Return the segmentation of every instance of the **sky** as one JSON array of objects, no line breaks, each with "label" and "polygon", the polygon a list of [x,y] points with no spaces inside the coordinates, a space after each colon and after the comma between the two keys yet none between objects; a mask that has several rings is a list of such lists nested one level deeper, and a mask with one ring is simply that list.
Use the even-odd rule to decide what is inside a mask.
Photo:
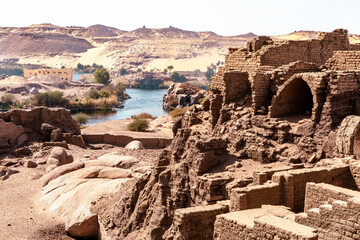
[{"label": "sky", "polygon": [[252,32],[258,35],[279,35],[301,30],[331,31],[337,28],[343,28],[348,29],[349,33],[360,34],[360,0],[245,0],[163,0],[60,0],[2,0],[0,6],[0,27],[20,27],[42,23],[50,23],[60,26],[81,26],[86,27],[96,24],[101,24],[128,31],[145,26],[149,28],[163,28],[171,26],[192,31],[212,31],[221,35],[230,36]]}]

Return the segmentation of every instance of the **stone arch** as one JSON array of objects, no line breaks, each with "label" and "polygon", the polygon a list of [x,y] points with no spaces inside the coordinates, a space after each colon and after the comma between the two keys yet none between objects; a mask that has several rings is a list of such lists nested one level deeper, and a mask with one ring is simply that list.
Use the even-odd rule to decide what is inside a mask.
[{"label": "stone arch", "polygon": [[282,117],[290,115],[309,115],[314,120],[318,117],[316,113],[318,112],[318,104],[316,90],[311,88],[306,78],[302,76],[297,74],[288,80],[278,91],[277,95],[273,98],[272,105],[270,108],[270,117]]}]

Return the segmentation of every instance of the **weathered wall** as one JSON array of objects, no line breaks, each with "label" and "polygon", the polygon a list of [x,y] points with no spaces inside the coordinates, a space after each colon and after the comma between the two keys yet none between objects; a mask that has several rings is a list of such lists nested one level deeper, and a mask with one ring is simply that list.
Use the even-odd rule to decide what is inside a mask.
[{"label": "weathered wall", "polygon": [[355,70],[360,70],[360,51],[335,51],[333,56],[327,60],[326,65],[330,70],[338,71]]},{"label": "weathered wall", "polygon": [[278,67],[279,66],[288,64],[295,61],[300,60],[317,64],[318,66],[322,65],[332,56],[334,51],[341,50],[348,50],[350,45],[347,35],[347,30],[339,29],[329,33],[322,33],[318,40],[302,41],[288,41],[284,44],[279,44],[278,46],[270,45],[260,50],[264,52],[260,56],[260,61],[262,65],[266,65]]},{"label": "weathered wall", "polygon": [[312,208],[319,208],[320,206],[321,205],[326,204],[330,201],[341,200],[341,201],[345,201],[349,198],[353,197],[357,197],[360,198],[360,192],[328,184],[324,183],[320,183],[316,184],[309,181],[306,185],[305,206],[304,211],[306,211]]},{"label": "weathered wall", "polygon": [[281,205],[281,197],[282,197],[280,184],[275,183],[270,183],[266,184],[242,188],[236,188],[231,191],[230,196],[230,207],[231,211],[236,211],[248,209],[259,208],[264,204],[275,205]]},{"label": "weathered wall", "polygon": [[308,182],[314,182],[318,183],[322,182],[332,184],[338,186],[356,188],[356,185],[353,179],[348,165],[344,165],[335,167],[325,168],[322,167],[310,169],[298,169],[275,173],[272,177],[272,181],[264,184],[265,185],[254,186],[243,188],[236,188],[231,191],[230,198],[230,207],[231,211],[235,211],[254,208],[259,208],[262,204],[281,205],[289,207],[295,211],[300,211],[304,208],[306,184]]},{"label": "weathered wall", "polygon": [[142,142],[145,148],[163,148],[171,144],[172,139],[164,138],[134,138],[129,136],[123,135],[101,134],[82,134],[83,138],[86,144],[98,144],[102,143],[114,145],[119,146],[125,146],[132,141],[137,140]]},{"label": "weathered wall", "polygon": [[205,240],[212,239],[214,228],[214,223],[217,215],[229,212],[228,205],[214,204],[214,205],[191,207],[189,208],[179,209],[175,211],[173,223],[169,230],[164,234],[164,239],[175,239],[190,240],[194,239],[201,240]]},{"label": "weathered wall", "polygon": [[330,204],[324,204],[317,208],[313,208],[309,210],[305,213],[298,214],[295,219],[298,223],[314,228],[318,230],[318,240],[339,239],[360,239],[360,226],[359,222],[360,216],[360,198],[356,197],[347,199],[346,201],[338,200],[334,201]]},{"label": "weathered wall", "polygon": [[251,90],[250,85],[248,73],[244,72],[225,72],[224,75],[225,88],[224,93],[224,99],[226,103],[237,101],[248,94],[251,94]]},{"label": "weathered wall", "polygon": [[314,240],[318,239],[315,229],[296,223],[290,219],[293,214],[287,209],[281,206],[264,206],[260,209],[244,210],[245,211],[232,212],[220,215],[216,217],[214,233],[214,239],[219,240],[235,240],[242,239],[246,240],[259,239],[291,239]]}]

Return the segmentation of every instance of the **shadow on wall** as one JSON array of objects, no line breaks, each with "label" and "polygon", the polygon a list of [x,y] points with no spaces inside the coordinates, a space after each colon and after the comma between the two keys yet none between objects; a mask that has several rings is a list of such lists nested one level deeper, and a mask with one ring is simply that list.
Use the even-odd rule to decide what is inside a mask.
[{"label": "shadow on wall", "polygon": [[279,94],[276,98],[272,106],[271,111],[271,117],[281,117],[299,115],[305,115],[311,117],[312,110],[314,105],[313,100],[313,96],[310,88],[306,82],[300,78],[296,78],[289,83]]}]

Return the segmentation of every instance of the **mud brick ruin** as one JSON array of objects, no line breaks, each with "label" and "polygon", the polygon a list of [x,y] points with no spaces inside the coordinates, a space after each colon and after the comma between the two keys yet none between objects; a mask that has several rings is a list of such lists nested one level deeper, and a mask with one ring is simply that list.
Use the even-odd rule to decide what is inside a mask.
[{"label": "mud brick ruin", "polygon": [[[274,41],[268,37],[258,37],[248,43],[246,48],[230,48],[224,65],[212,79],[210,93],[201,106],[196,107],[175,124],[173,129],[175,137],[169,149],[165,150],[158,161],[156,170],[148,177],[138,182],[131,193],[124,197],[114,209],[114,213],[106,212],[99,217],[101,228],[111,232],[108,222],[112,220],[117,230],[112,232],[112,237],[141,236],[151,239],[299,239],[360,239],[360,162],[360,73],[360,45],[349,44],[346,30],[338,29],[329,33],[320,33],[318,39],[303,41]],[[264,163],[279,161],[289,163],[286,167],[255,171],[252,177],[242,177],[238,170],[242,160],[249,158]]]}]

